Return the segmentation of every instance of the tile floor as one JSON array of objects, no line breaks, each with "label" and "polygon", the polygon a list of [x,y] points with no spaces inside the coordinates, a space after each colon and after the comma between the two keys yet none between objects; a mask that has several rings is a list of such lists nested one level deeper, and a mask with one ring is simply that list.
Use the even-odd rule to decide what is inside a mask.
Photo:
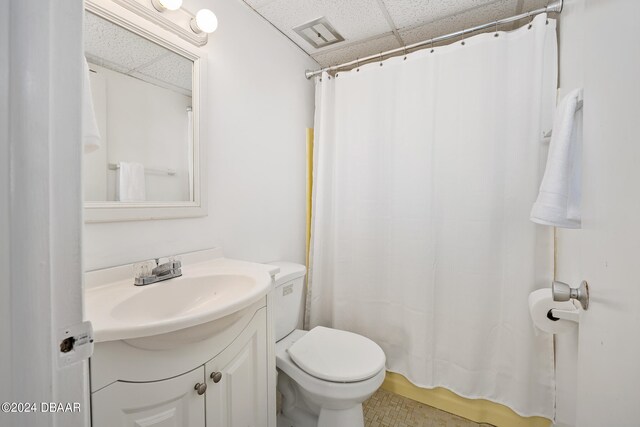
[{"label": "tile floor", "polygon": [[363,404],[365,421],[365,427],[487,427],[491,426],[488,424],[479,424],[469,420],[423,404],[387,391],[380,388],[374,395]]}]

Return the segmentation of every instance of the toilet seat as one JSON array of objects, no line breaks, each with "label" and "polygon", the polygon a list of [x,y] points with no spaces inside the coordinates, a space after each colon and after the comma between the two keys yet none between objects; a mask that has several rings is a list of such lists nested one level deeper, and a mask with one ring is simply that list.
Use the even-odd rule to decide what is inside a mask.
[{"label": "toilet seat", "polygon": [[287,351],[290,357],[298,367],[308,374],[321,380],[344,383],[364,381],[380,373],[385,368],[385,355],[381,348],[373,341],[363,336],[350,332],[317,326],[292,344]]}]

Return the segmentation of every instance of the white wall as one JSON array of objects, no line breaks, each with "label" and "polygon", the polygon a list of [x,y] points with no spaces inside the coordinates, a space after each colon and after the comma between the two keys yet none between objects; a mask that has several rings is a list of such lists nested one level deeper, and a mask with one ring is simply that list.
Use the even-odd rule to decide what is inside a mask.
[{"label": "white wall", "polygon": [[209,58],[208,71],[207,117],[202,117],[206,131],[202,139],[206,147],[209,216],[203,218],[85,225],[84,256],[85,269],[89,270],[178,253],[219,246],[224,249],[226,256],[263,262],[280,259],[304,263],[305,231],[305,129],[313,124],[313,82],[304,79],[304,68],[316,68],[317,64],[286,38],[239,0],[185,0],[184,7],[193,12],[205,7],[212,9],[219,18],[219,29],[211,35],[205,49]]}]

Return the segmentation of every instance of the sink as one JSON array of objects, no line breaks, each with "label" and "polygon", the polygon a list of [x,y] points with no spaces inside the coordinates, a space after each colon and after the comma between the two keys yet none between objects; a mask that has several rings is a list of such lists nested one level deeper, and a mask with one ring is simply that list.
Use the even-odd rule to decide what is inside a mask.
[{"label": "sink", "polygon": [[232,275],[219,275],[213,274],[208,276],[176,278],[165,282],[159,282],[148,286],[147,288],[114,306],[111,312],[112,318],[127,322],[139,323],[151,321],[155,322],[169,319],[194,316],[205,314],[220,303],[229,304],[238,301],[251,292],[251,288],[255,286],[255,280],[248,276]]},{"label": "sink", "polygon": [[[94,341],[99,342],[121,340],[131,341],[142,338],[155,337],[174,340],[195,339],[206,333],[211,333],[216,327],[210,322],[228,323],[241,311],[264,297],[272,288],[272,277],[277,271],[271,266],[223,258],[192,264],[183,264],[181,277],[144,286],[134,286],[132,277],[89,287],[85,293],[86,318],[92,322],[94,331]],[[121,269],[129,275],[132,269]]]}]

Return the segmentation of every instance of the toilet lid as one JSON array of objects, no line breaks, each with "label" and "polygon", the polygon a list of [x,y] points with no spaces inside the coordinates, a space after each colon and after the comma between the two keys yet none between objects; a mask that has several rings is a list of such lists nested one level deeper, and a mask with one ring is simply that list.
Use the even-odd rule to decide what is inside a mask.
[{"label": "toilet lid", "polygon": [[311,330],[289,347],[288,353],[291,358],[302,370],[319,379],[336,382],[356,382],[371,378],[384,368],[386,359],[383,351],[376,343],[365,337],[354,333],[318,326]]}]

